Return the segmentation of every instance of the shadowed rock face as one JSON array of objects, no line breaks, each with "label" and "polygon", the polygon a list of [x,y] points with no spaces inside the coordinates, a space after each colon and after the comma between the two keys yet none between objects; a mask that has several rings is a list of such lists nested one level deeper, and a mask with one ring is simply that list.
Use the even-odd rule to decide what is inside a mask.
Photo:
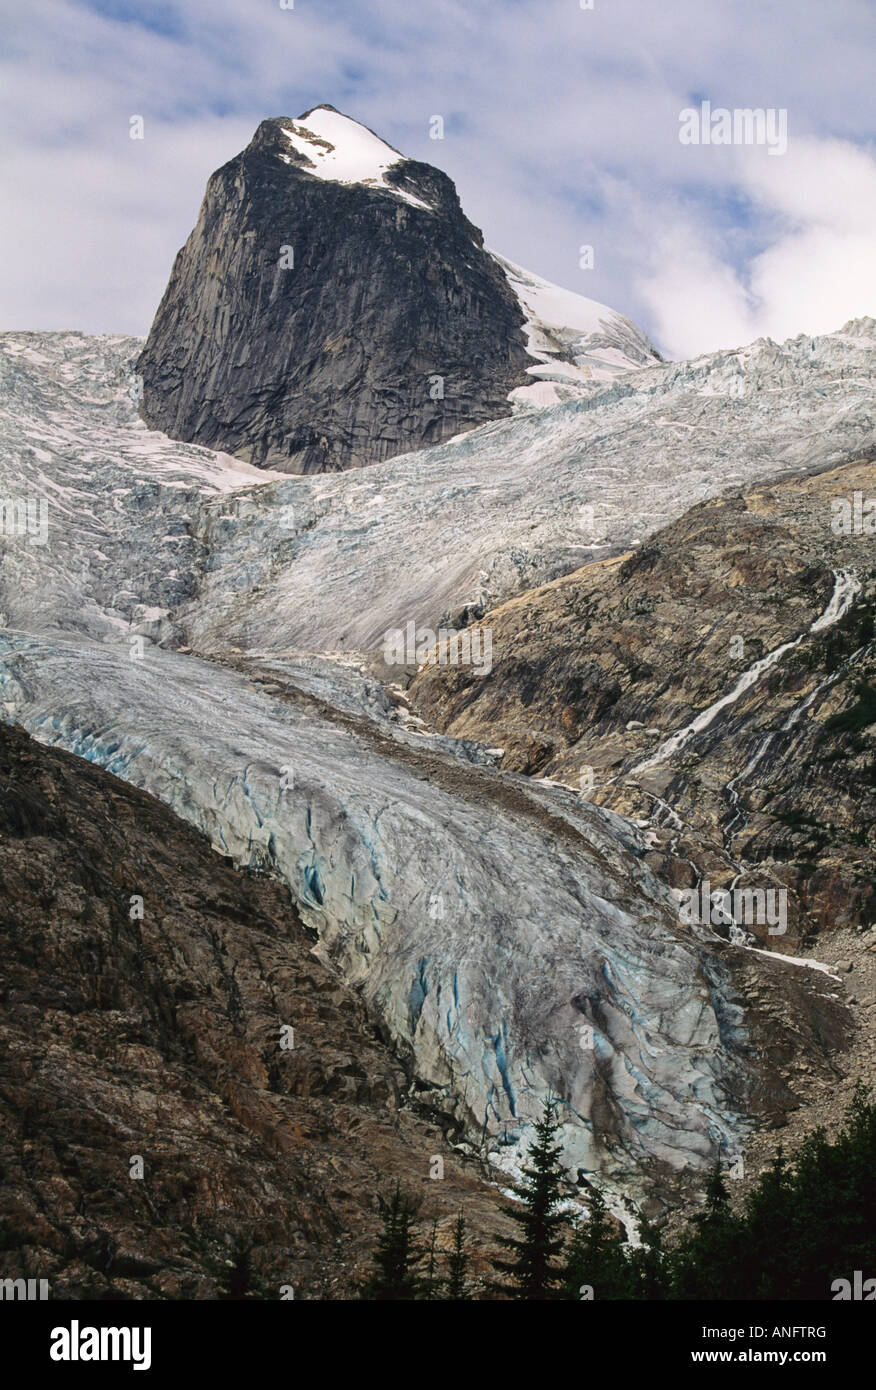
[{"label": "shadowed rock face", "polygon": [[[173,437],[228,451],[253,463],[293,473],[315,473],[360,467],[449,437],[486,420],[510,414],[507,392],[527,381],[523,313],[502,269],[483,248],[482,234],[464,217],[452,180],[427,164],[403,159],[360,126],[335,114],[335,123],[346,142],[373,142],[397,160],[371,183],[314,175],[315,164],[335,147],[307,130],[308,112],[296,122],[284,117],[263,121],[248,148],[211,176],[197,224],[177,260],[137,368],[143,377],[142,413],[149,424]],[[302,153],[286,132],[292,130],[312,157]]]}]

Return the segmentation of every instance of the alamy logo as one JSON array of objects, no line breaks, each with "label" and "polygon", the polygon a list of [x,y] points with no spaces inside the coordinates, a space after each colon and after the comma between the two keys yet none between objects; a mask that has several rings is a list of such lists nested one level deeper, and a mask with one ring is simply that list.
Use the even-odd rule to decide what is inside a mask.
[{"label": "alamy logo", "polygon": [[863,1279],[862,1271],[856,1270],[853,1275],[853,1281],[845,1278],[837,1278],[831,1284],[832,1301],[876,1301],[876,1278]]},{"label": "alamy logo", "polygon": [[0,499],[0,534],[8,539],[28,538],[32,544],[43,545],[47,543],[48,535],[48,502],[46,498],[11,499],[11,498]]},{"label": "alamy logo", "polygon": [[413,621],[409,621],[403,629],[390,629],[384,634],[383,655],[387,665],[469,665],[476,675],[486,675],[492,670],[492,633],[490,628],[450,629],[439,629],[437,633],[429,628],[417,629]]},{"label": "alamy logo", "polygon": [[783,155],[788,149],[787,126],[787,109],[739,108],[729,109],[717,107],[713,109],[709,100],[703,100],[700,109],[686,108],[679,113],[679,142],[688,145],[766,145],[770,155]]},{"label": "alamy logo", "polygon": [[679,917],[685,924],[716,925],[769,925],[769,935],[785,935],[787,928],[787,889],[760,889],[710,890],[710,883],[706,878],[696,888],[683,891],[679,905]]},{"label": "alamy logo", "polygon": [[832,513],[831,528],[834,534],[845,535],[876,535],[876,498],[869,498],[865,500],[862,492],[855,490],[850,499],[844,498],[831,499],[831,509]]},{"label": "alamy logo", "polygon": [[0,1301],[46,1301],[49,1297],[49,1285],[47,1279],[23,1278],[5,1278],[0,1281]]},{"label": "alamy logo", "polygon": [[69,1327],[60,1326],[53,1328],[51,1333],[50,1358],[54,1361],[74,1362],[79,1361],[131,1361],[135,1371],[151,1368],[151,1328],[106,1327],[80,1326],[79,1320],[72,1320]]}]

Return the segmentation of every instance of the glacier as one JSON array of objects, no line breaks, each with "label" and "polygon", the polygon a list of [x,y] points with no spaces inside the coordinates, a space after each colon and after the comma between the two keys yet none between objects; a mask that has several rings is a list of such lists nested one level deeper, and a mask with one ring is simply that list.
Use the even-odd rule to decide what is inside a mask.
[{"label": "glacier", "polygon": [[0,335],[0,499],[48,501],[48,544],[5,530],[0,588],[0,701],[5,718],[158,796],[239,864],[276,874],[319,939],[315,949],[362,993],[457,1134],[477,1138],[497,1157],[518,1149],[548,1092],[562,1096],[567,1161],[582,1176],[597,1174],[618,1192],[642,1196],[743,1146],[760,1061],[751,1054],[751,970],[776,983],[782,964],[734,949],[703,926],[680,927],[674,898],[646,867],[643,829],[563,788],[496,771],[489,751],[418,728],[375,665],[386,629],[479,614],[496,602],[594,559],[631,549],[696,502],[757,480],[828,466],[873,442],[872,376],[876,323],[867,318],[819,339],[802,338],[570,383],[569,398],[546,408],[518,402],[514,415],[440,445],[354,472],[289,478],[148,430],[138,417],[137,338],[15,333]]}]

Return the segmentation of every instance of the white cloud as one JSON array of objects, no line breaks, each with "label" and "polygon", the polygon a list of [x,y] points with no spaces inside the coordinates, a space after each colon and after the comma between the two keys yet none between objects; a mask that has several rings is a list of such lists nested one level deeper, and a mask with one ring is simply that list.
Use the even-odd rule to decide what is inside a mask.
[{"label": "white cloud", "polygon": [[768,246],[753,257],[742,273],[732,268],[716,239],[679,211],[661,234],[650,265],[640,278],[640,290],[654,314],[659,337],[673,357],[687,356],[720,346],[737,347],[764,335],[779,341],[800,333],[817,334],[833,331],[851,318],[876,314],[876,161],[868,152],[844,142],[803,139],[793,143],[785,156],[771,160],[764,150],[735,150],[736,183],[776,229]]}]

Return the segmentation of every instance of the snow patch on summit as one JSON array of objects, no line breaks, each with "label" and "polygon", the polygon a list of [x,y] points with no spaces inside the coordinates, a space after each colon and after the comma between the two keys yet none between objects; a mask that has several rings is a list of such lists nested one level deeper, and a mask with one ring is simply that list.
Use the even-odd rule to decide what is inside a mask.
[{"label": "snow patch on summit", "polygon": [[[305,158],[310,166],[306,171],[323,180],[350,184],[355,183],[384,188],[412,205],[431,211],[426,203],[386,181],[385,174],[388,169],[405,160],[404,156],[360,123],[328,107],[318,107],[281,129],[297,153]],[[289,156],[280,156],[291,163]]]}]

